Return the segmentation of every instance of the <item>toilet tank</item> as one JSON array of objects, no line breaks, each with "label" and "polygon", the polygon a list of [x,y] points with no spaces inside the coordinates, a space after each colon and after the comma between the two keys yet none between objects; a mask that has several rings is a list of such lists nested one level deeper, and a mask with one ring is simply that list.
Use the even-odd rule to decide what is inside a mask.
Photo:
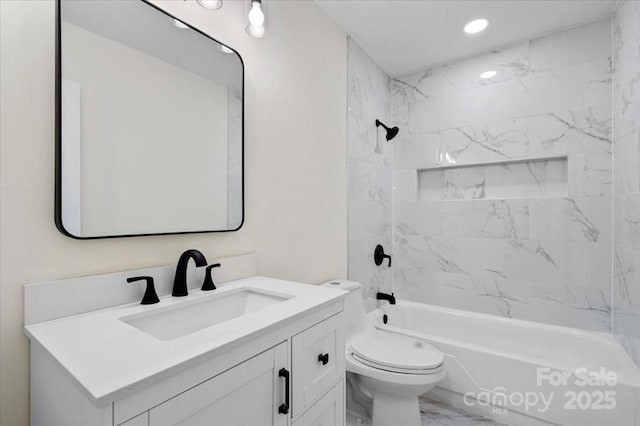
[{"label": "toilet tank", "polygon": [[349,292],[344,301],[344,309],[343,313],[345,329],[345,337],[347,340],[354,335],[360,333],[366,329],[368,321],[364,307],[362,295],[362,288],[359,283],[352,281],[337,279],[322,284],[323,287],[335,288]]}]

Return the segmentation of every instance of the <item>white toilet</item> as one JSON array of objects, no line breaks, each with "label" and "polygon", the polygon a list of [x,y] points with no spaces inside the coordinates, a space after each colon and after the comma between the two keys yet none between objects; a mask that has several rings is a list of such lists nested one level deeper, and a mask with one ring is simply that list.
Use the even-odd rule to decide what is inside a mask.
[{"label": "white toilet", "polygon": [[418,397],[432,388],[445,376],[442,353],[432,346],[420,340],[407,336],[377,329],[367,316],[363,306],[361,285],[355,282],[340,280],[335,280],[322,285],[349,291],[344,308],[345,326],[346,370],[359,376],[358,382],[362,392],[373,399],[373,409],[372,418],[373,426],[421,426],[420,411]]}]

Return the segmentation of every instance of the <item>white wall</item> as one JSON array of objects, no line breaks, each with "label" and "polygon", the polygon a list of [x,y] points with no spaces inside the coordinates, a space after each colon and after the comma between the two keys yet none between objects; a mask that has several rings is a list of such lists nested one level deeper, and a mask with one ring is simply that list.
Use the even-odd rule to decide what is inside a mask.
[{"label": "white wall", "polygon": [[29,282],[173,263],[185,248],[199,248],[210,258],[254,250],[258,252],[258,270],[260,274],[315,283],[347,274],[346,125],[346,38],[311,1],[272,1],[269,5],[269,36],[262,40],[251,39],[245,32],[245,3],[228,1],[220,11],[207,11],[193,2],[156,2],[163,8],[237,49],[244,58],[246,75],[245,113],[246,219],[244,227],[237,233],[167,236],[89,241],[78,241],[62,236],[53,224],[54,174],[54,3],[50,1],[11,1],[0,1],[1,78],[0,211],[0,360],[1,388],[0,425],[26,426],[28,422],[28,345],[22,331],[22,286]]},{"label": "white wall", "polygon": [[63,24],[62,76],[80,86],[80,109],[82,236],[139,234],[227,229],[227,195],[228,95],[227,86],[67,22]]}]

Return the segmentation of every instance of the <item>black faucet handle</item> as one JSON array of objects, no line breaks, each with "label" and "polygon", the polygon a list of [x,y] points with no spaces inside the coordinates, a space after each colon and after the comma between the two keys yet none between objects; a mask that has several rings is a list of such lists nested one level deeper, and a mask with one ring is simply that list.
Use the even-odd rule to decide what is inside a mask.
[{"label": "black faucet handle", "polygon": [[146,280],[146,289],[143,297],[140,303],[144,305],[159,303],[159,299],[155,290],[154,281],[153,277],[147,276],[139,276],[137,277],[133,277],[127,278],[127,282],[130,283],[139,281]]},{"label": "black faucet handle", "polygon": [[385,253],[382,245],[378,244],[375,249],[374,252],[374,263],[379,266],[382,264],[384,259],[388,259],[388,267],[391,267],[391,256]]},{"label": "black faucet handle", "polygon": [[212,274],[212,269],[222,266],[221,265],[220,263],[216,263],[206,267],[205,276],[205,277],[201,290],[203,291],[207,291],[214,290],[217,288],[216,287],[213,281]]}]

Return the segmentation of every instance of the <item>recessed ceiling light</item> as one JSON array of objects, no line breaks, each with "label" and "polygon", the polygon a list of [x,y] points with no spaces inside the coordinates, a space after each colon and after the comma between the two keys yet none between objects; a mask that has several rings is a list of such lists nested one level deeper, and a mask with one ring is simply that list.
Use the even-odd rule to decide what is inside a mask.
[{"label": "recessed ceiling light", "polygon": [[174,18],[172,18],[172,22],[175,27],[182,29],[187,29],[188,27],[188,26],[179,20]]},{"label": "recessed ceiling light", "polygon": [[232,50],[228,47],[222,44],[218,44],[218,48],[221,52],[231,54],[229,53],[233,53],[233,50]]},{"label": "recessed ceiling light", "polygon": [[489,23],[488,19],[480,18],[481,19],[476,19],[469,22],[464,26],[465,33],[470,34],[475,34],[480,32],[484,30],[488,27]]},{"label": "recessed ceiling light", "polygon": [[222,0],[196,0],[198,4],[204,8],[212,10],[218,9],[222,7]]},{"label": "recessed ceiling light", "polygon": [[480,78],[483,79],[489,79],[494,77],[498,74],[497,73],[495,70],[488,70],[490,71],[486,71],[480,74]]}]

